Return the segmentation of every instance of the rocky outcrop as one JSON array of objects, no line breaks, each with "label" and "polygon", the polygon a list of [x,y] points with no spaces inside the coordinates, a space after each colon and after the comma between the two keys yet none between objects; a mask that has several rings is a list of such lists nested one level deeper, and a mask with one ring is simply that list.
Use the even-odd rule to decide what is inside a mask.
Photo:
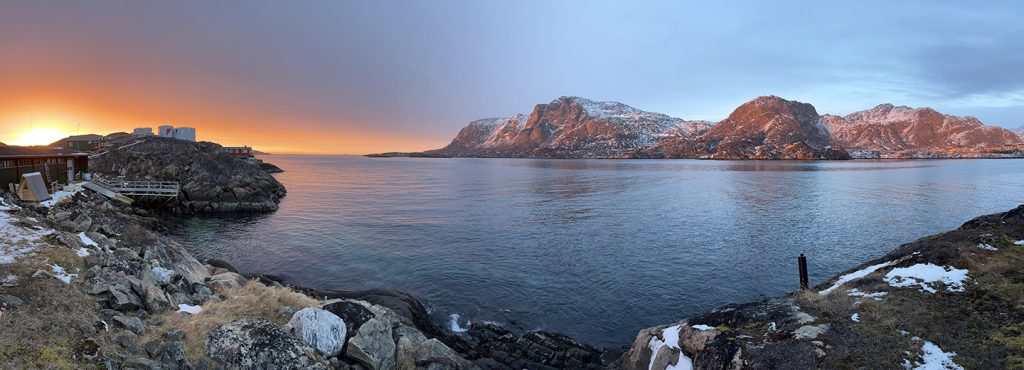
[{"label": "rocky outcrop", "polygon": [[955,230],[921,239],[901,246],[888,254],[828,280],[812,289],[758,302],[729,306],[674,323],[641,330],[633,343],[621,358],[621,368],[663,370],[682,363],[697,369],[852,368],[1005,368],[1016,366],[1024,354],[1024,348],[1019,343],[1024,310],[1020,304],[1020,262],[1024,252],[1024,209],[1023,205],[1010,211],[976,218]]},{"label": "rocky outcrop", "polygon": [[968,116],[964,117],[942,114],[930,108],[913,108],[888,104],[881,104],[871,109],[857,112],[844,116],[827,115],[824,120],[832,134],[834,144],[853,150],[886,152],[884,153],[930,150],[941,150],[949,148],[973,148],[998,147],[1023,144],[1022,139],[1013,132],[1004,128],[985,125],[975,117]]},{"label": "rocky outcrop", "polygon": [[112,149],[91,159],[90,168],[95,174],[106,177],[123,177],[129,180],[145,180],[178,181],[182,187],[174,210],[185,213],[204,213],[250,211],[275,211],[278,203],[286,193],[285,187],[256,163],[244,160],[224,152],[219,145],[206,142],[197,143],[174,139],[154,137],[126,146]]},{"label": "rocky outcrop", "polygon": [[232,369],[262,369],[271,370],[328,369],[324,361],[314,350],[298,339],[289,335],[271,322],[261,318],[238,321],[218,327],[209,333],[205,346],[206,355],[216,360],[220,366]]},{"label": "rocky outcrop", "polygon": [[687,121],[658,113],[646,112],[617,102],[598,102],[578,97],[561,97],[546,104],[537,104],[529,115],[521,114],[504,118],[491,118],[474,121],[464,128],[447,147],[423,153],[436,156],[548,157],[575,158],[610,157],[624,154],[650,146],[669,135],[684,135],[705,130],[710,124],[702,121]]}]

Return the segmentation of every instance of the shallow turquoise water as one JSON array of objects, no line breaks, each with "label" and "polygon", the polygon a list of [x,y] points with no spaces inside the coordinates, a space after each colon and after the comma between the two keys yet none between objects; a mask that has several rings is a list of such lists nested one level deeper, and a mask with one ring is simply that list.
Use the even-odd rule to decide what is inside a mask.
[{"label": "shallow turquoise water", "polygon": [[276,274],[295,284],[335,289],[400,288],[424,297],[440,322],[457,313],[463,326],[466,320],[490,320],[521,328],[559,331],[596,345],[626,345],[638,329],[664,323],[719,306],[783,294],[799,286],[795,257],[802,252],[808,254],[812,284],[917,238],[956,227],[974,216],[1003,211],[1024,203],[1024,160],[1001,160],[783,162],[779,161],[450,159],[270,156],[264,158],[286,170],[277,176],[289,190],[278,212],[268,215],[187,219],[179,235],[197,256],[227,259],[244,272]]}]

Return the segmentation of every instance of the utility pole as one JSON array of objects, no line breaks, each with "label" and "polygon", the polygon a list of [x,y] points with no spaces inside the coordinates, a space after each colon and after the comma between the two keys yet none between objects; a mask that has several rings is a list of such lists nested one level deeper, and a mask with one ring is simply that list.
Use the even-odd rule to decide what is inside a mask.
[{"label": "utility pole", "polygon": [[809,283],[808,274],[807,261],[805,256],[802,252],[798,258],[798,264],[800,279],[800,283],[801,289],[805,290],[809,289]]}]

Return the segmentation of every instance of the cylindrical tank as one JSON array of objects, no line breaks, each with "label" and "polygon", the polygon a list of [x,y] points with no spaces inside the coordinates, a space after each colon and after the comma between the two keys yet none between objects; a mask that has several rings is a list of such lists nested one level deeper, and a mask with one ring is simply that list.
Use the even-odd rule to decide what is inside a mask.
[{"label": "cylindrical tank", "polygon": [[196,140],[196,129],[189,127],[179,127],[174,129],[173,137],[177,139],[190,141],[195,142]]},{"label": "cylindrical tank", "polygon": [[174,131],[174,127],[169,125],[161,125],[163,126],[159,126],[159,130],[158,135],[160,137],[173,137]]}]

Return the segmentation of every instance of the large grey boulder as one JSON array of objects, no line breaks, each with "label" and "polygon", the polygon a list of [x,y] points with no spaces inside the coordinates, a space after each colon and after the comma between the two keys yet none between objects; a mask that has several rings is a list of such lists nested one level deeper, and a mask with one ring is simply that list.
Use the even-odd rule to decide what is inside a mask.
[{"label": "large grey boulder", "polygon": [[121,284],[110,286],[108,289],[110,296],[108,301],[111,308],[120,311],[131,311],[139,309],[143,307],[143,301],[137,296],[128,283],[121,283]]},{"label": "large grey boulder", "polygon": [[205,354],[217,361],[219,366],[229,369],[260,370],[310,369],[327,370],[325,363],[315,350],[267,320],[262,318],[242,320],[223,325],[209,332],[205,345]]},{"label": "large grey boulder", "polygon": [[315,349],[326,358],[334,357],[342,351],[346,338],[346,326],[344,321],[335,314],[316,307],[307,307],[294,314],[285,328],[294,336],[301,339]]},{"label": "large grey boulder", "polygon": [[225,272],[211,276],[205,285],[217,291],[222,291],[237,288],[242,286],[248,281],[243,275],[232,272]]},{"label": "large grey boulder", "polygon": [[[145,246],[142,251],[143,260],[158,260],[163,268],[173,270],[190,283],[201,283],[210,276],[208,271],[204,265],[197,260],[183,247],[174,241],[168,240],[162,240]],[[160,278],[154,275],[154,279],[160,279]]]},{"label": "large grey boulder", "polygon": [[141,335],[145,333],[145,328],[140,318],[133,316],[128,316],[118,315],[113,318],[113,321],[120,326],[125,328],[137,335]]},{"label": "large grey boulder", "polygon": [[392,336],[392,326],[394,322],[389,320],[385,317],[375,317],[362,324],[358,331],[350,340],[345,353],[346,357],[357,361],[372,370],[379,370],[394,369],[396,365],[395,354],[396,344]]},{"label": "large grey boulder", "polygon": [[164,291],[159,286],[154,283],[145,283],[143,288],[145,292],[144,296],[146,309],[153,313],[161,312],[167,310],[171,305],[170,299]]}]

